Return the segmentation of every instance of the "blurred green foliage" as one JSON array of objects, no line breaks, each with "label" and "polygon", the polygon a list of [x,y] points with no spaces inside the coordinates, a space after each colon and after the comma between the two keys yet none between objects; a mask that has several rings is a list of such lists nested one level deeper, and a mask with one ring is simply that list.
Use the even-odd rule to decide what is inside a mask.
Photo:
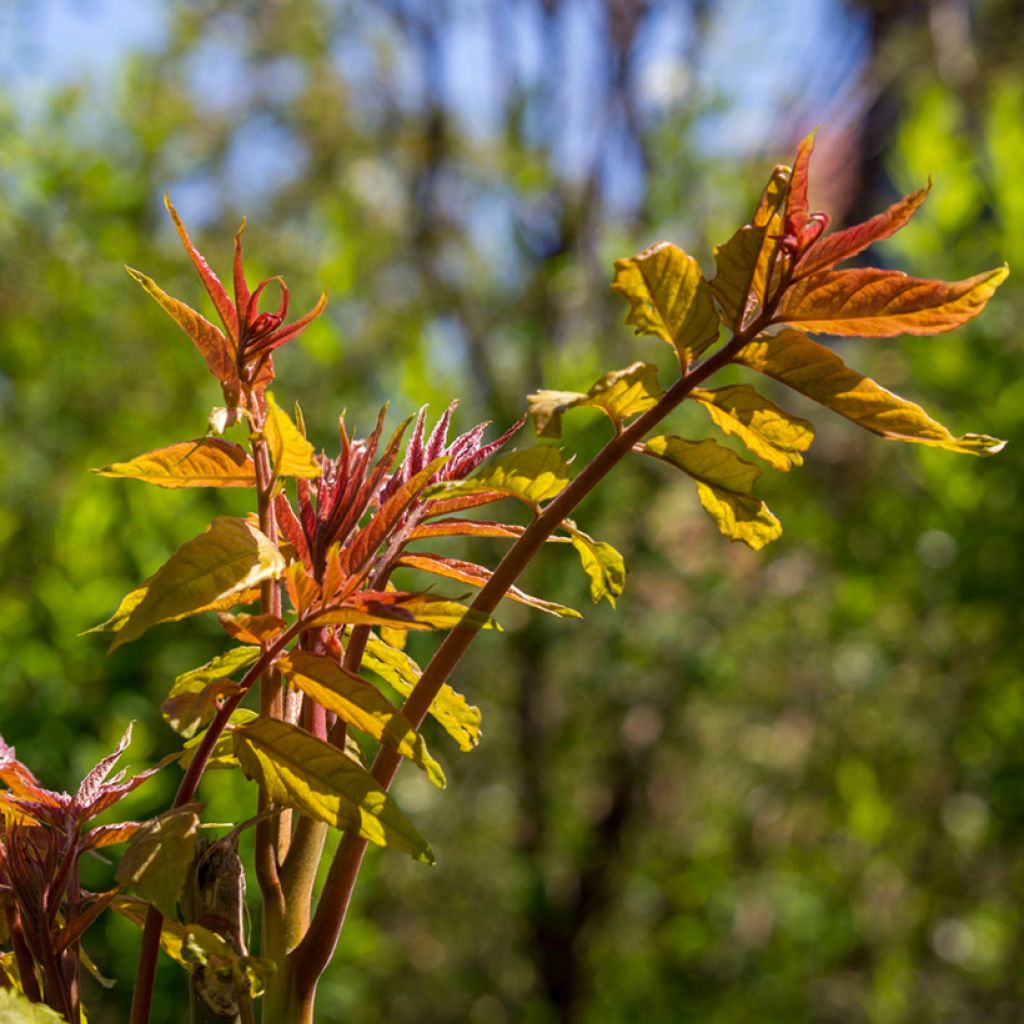
[{"label": "blurred green foliage", "polygon": [[[596,606],[583,623],[549,622],[514,606],[504,612],[505,635],[482,637],[454,683],[484,709],[485,742],[469,756],[432,734],[450,783],[440,795],[413,772],[399,777],[397,797],[440,856],[437,869],[378,854],[370,856],[335,964],[321,986],[320,1020],[378,1022],[821,1022],[1018,1021],[1024,1012],[1019,966],[1024,942],[1024,629],[1021,620],[1024,380],[1017,371],[1024,292],[1013,276],[982,319],[949,338],[843,344],[849,362],[930,409],[951,427],[1009,438],[1005,453],[985,462],[885,443],[814,409],[820,435],[803,470],[765,481],[765,495],[787,533],[761,555],[727,545],[700,513],[686,485],[658,467],[628,466],[580,510],[580,526],[625,551],[631,572],[618,612]],[[216,2],[170,4],[164,45],[127,61],[104,91],[87,82],[51,91],[31,114],[0,95],[0,728],[48,785],[70,785],[137,720],[132,762],[145,765],[175,746],[156,709],[173,678],[223,646],[210,623],[172,624],[106,658],[102,638],[78,636],[213,516],[243,509],[244,496],[163,491],[92,476],[84,470],[200,433],[219,393],[189,344],[120,269],[126,262],[197,305],[200,291],[162,213],[166,188],[221,272],[242,213],[253,272],[284,274],[298,309],[329,289],[327,314],[278,360],[280,400],[300,399],[314,439],[331,450],[337,412],[366,428],[386,396],[396,416],[460,396],[459,423],[512,421],[534,387],[584,389],[604,370],[671,354],[627,332],[607,284],[611,261],[666,235],[703,261],[743,215],[796,131],[753,158],[700,144],[702,119],[719,101],[693,90],[653,113],[638,106],[639,32],[670,4],[596,3],[608,112],[597,153],[631,152],[640,171],[629,203],[611,199],[608,168],[564,169],[556,107],[572,44],[561,3],[538,3],[530,16],[540,68],[528,82],[500,61],[479,70],[499,95],[497,131],[470,131],[446,102],[442,83],[455,61],[441,5]],[[1024,72],[997,44],[1020,29],[1010,7],[983,6],[1002,32],[979,31],[973,72],[943,66],[941,45],[915,22],[880,19],[867,65],[882,95],[847,155],[863,171],[845,206],[869,213],[935,175],[930,202],[879,257],[923,276],[960,278],[1001,261],[1024,267]],[[94,1024],[125,1019],[138,934],[113,918],[95,928],[86,946],[116,987],[87,989]],[[581,607],[588,598],[572,552],[557,549],[532,568],[525,589]],[[254,801],[249,785],[222,771],[203,783],[208,821],[230,821]],[[567,423],[566,450],[593,452],[607,429],[597,414],[581,413]],[[164,964],[153,1021],[180,1021],[181,977]],[[128,814],[164,808],[177,781],[172,768],[136,793]],[[715,29],[715,5],[695,4],[682,75]],[[506,5],[482,5],[500,36]],[[494,560],[496,547],[481,543],[469,557]],[[884,144],[870,141],[884,106]],[[113,869],[93,864],[97,886]]]}]

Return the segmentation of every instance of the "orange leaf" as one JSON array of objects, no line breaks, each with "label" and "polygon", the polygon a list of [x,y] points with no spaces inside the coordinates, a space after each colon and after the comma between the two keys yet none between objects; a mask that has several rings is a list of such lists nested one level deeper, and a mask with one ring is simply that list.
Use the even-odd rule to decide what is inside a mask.
[{"label": "orange leaf", "polygon": [[793,166],[787,205],[787,229],[799,234],[808,219],[810,212],[808,196],[809,163],[813,148],[816,131],[809,134],[799,143]]},{"label": "orange leaf", "polygon": [[233,614],[222,612],[218,616],[222,626],[229,635],[245,644],[259,645],[273,641],[288,624],[282,619],[271,614],[253,615],[243,613]]},{"label": "orange leaf", "polygon": [[981,312],[992,295],[1009,273],[1006,265],[958,282],[945,282],[911,277],[900,272],[873,268],[819,272],[796,282],[785,292],[776,317],[776,322],[793,324],[810,331],[843,336],[890,337],[902,334],[932,335],[952,330]]},{"label": "orange leaf", "polygon": [[136,479],[166,488],[203,487],[254,487],[256,482],[254,465],[244,449],[238,445],[214,438],[202,438],[197,440],[182,442],[138,456],[127,462],[115,463],[92,471],[101,476]]},{"label": "orange leaf", "polygon": [[517,538],[523,534],[525,528],[518,525],[487,521],[472,520],[460,518],[450,518],[431,523],[423,523],[414,528],[409,537],[410,540],[454,536],[474,536],[508,538]]},{"label": "orange leaf", "polygon": [[228,403],[232,405],[237,397],[234,393],[229,397],[227,387],[238,380],[234,354],[230,343],[222,331],[186,304],[165,293],[151,278],[126,265],[126,271],[175,321],[187,334],[205,360],[212,374],[222,383]]},{"label": "orange leaf", "polygon": [[930,180],[928,185],[904,197],[867,221],[836,232],[823,238],[808,249],[796,264],[795,278],[802,278],[821,270],[826,270],[848,259],[877,242],[889,237],[906,225],[927,197],[931,188]]}]

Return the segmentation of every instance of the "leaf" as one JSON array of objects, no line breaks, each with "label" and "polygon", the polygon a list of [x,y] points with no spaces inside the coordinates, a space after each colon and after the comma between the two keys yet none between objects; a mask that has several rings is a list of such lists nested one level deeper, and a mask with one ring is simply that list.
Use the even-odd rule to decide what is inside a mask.
[{"label": "leaf", "polygon": [[198,804],[187,804],[158,816],[148,826],[133,837],[119,863],[116,874],[119,884],[131,887],[136,894],[153,905],[167,918],[176,918],[177,903],[195,853],[195,841],[199,823]]},{"label": "leaf", "polygon": [[113,464],[91,471],[101,476],[136,479],[170,489],[188,487],[255,487],[256,481],[253,462],[241,446],[213,438],[202,438],[194,441],[183,442],[143,454],[127,462]]},{"label": "leaf", "polygon": [[614,608],[617,598],[622,594],[625,584],[626,569],[623,557],[612,545],[596,540],[577,528],[571,521],[566,520],[563,526],[570,531],[570,541],[580,557],[582,566],[590,582],[590,593],[593,603],[597,603],[604,597]]},{"label": "leaf", "polygon": [[354,574],[364,570],[377,549],[389,538],[410,506],[420,495],[441,467],[449,460],[449,456],[442,455],[429,463],[404,483],[380,505],[366,524],[343,549],[343,568],[348,572]]},{"label": "leaf", "polygon": [[801,453],[809,448],[815,435],[813,425],[808,421],[792,415],[777,407],[748,385],[734,385],[709,390],[695,389],[689,394],[706,409],[715,424],[727,434],[736,436],[755,454],[783,473],[803,462]]},{"label": "leaf", "polygon": [[745,543],[754,550],[759,550],[781,535],[781,525],[762,500],[751,495],[752,486],[761,474],[760,469],[711,439],[691,441],[669,435],[649,439],[641,450],[684,471],[696,481],[699,501],[725,536]]},{"label": "leaf", "polygon": [[822,270],[830,269],[837,264],[845,261],[877,242],[889,237],[906,225],[927,197],[931,188],[930,180],[928,185],[904,197],[867,221],[833,233],[820,239],[804,252],[796,264],[794,278],[801,278]]},{"label": "leaf", "polygon": [[267,409],[263,429],[276,475],[296,478],[311,479],[320,478],[322,469],[315,459],[313,447],[298,429],[285,411],[279,407],[270,391],[265,393]]},{"label": "leaf", "polygon": [[218,616],[221,625],[230,636],[243,644],[258,645],[268,644],[275,640],[287,626],[287,622],[278,616],[267,614],[232,614],[223,611]]},{"label": "leaf", "polygon": [[684,367],[718,339],[719,326],[710,288],[701,275],[697,261],[669,242],[659,242],[633,257],[616,261],[614,278],[611,287],[626,299],[630,307],[625,323],[635,326],[637,334],[650,334],[661,338],[675,348],[681,363]]},{"label": "leaf", "polygon": [[65,1018],[47,1006],[40,1003],[32,1003],[23,995],[10,989],[0,988],[0,1024],[65,1024]]},{"label": "leaf", "polygon": [[652,408],[663,394],[657,378],[657,367],[651,364],[636,362],[623,369],[606,373],[585,393],[543,390],[528,396],[529,410],[538,436],[556,438],[561,437],[561,415],[570,409],[580,407],[597,408],[606,414],[619,429],[624,420]]},{"label": "leaf", "polygon": [[295,611],[300,618],[322,596],[320,588],[302,561],[296,561],[289,566],[284,575],[285,586],[290,600]]},{"label": "leaf", "polygon": [[222,331],[186,304],[168,295],[149,277],[126,265],[126,271],[175,321],[190,338],[206,362],[211,373],[223,384],[237,380],[237,372],[234,355],[230,343]]},{"label": "leaf", "polygon": [[[169,194],[165,194],[164,199],[165,206],[171,216],[183,245],[215,306],[222,320],[234,337],[238,335],[238,318],[235,304],[214,272],[193,244],[181,219],[170,200]],[[240,253],[240,241],[236,236],[236,255]],[[235,355],[232,351],[232,362]]]},{"label": "leaf", "polygon": [[142,585],[126,597],[113,617],[100,627],[118,632],[110,650],[139,637],[155,624],[176,620],[214,608],[227,599],[242,594],[263,580],[278,577],[285,567],[284,558],[270,540],[245,519],[220,516],[203,533],[182,545],[161,568]]},{"label": "leaf", "polygon": [[308,628],[326,625],[375,625],[401,630],[451,629],[463,622],[484,629],[498,628],[494,620],[458,602],[423,595],[393,606],[342,607],[325,611],[319,614],[308,624]]},{"label": "leaf", "polygon": [[253,664],[261,654],[259,646],[242,646],[215,657],[203,665],[178,676],[161,708],[164,718],[173,729],[185,738],[193,736],[215,713],[221,696],[238,688],[230,679],[236,672]]},{"label": "leaf", "polygon": [[759,201],[752,223],[740,228],[727,242],[714,248],[717,273],[710,286],[722,309],[725,322],[735,331],[743,330],[763,304],[779,236],[783,232],[779,213],[787,197],[789,189],[790,169],[781,165],[776,167]]},{"label": "leaf", "polygon": [[1010,271],[1005,266],[952,283],[911,277],[901,272],[871,268],[819,272],[795,282],[785,292],[775,318],[776,322],[793,324],[805,330],[841,336],[890,337],[902,334],[931,335],[952,330],[979,314]]},{"label": "leaf", "polygon": [[[85,631],[81,635],[86,635],[103,632],[117,632],[121,630],[132,612],[139,605],[146,595],[152,576],[142,584],[123,598],[115,612],[104,622]],[[202,608],[186,612],[164,621],[171,622],[208,611],[221,611],[240,605],[250,604],[260,599],[260,587],[253,587],[236,594],[231,594],[217,600]]]},{"label": "leaf", "polygon": [[496,458],[467,480],[433,485],[427,492],[432,496],[450,497],[493,492],[518,498],[537,511],[541,503],[557,496],[569,484],[570,476],[568,466],[558,449],[550,446],[538,446],[519,451],[515,451]]},{"label": "leaf", "polygon": [[[447,684],[443,684],[431,705],[429,712],[454,740],[462,751],[471,751],[479,742],[480,736],[481,712]],[[419,667],[408,655],[371,634],[368,639],[362,662],[364,668],[378,675],[404,696],[408,696],[421,674]]]},{"label": "leaf", "polygon": [[297,650],[278,658],[277,666],[291,683],[326,709],[335,713],[343,720],[417,764],[440,789],[445,787],[445,778],[440,766],[427,750],[426,743],[401,712],[396,708],[369,682],[346,670],[334,659]]},{"label": "leaf", "polygon": [[[483,587],[493,574],[485,567],[476,564],[427,552],[406,552],[399,558],[398,565],[416,569],[461,582],[477,587]],[[530,595],[512,585],[505,593],[505,597],[560,617],[582,618],[580,613],[571,608]]]},{"label": "leaf", "polygon": [[778,381],[840,414],[865,429],[887,439],[931,445],[953,451],[982,456],[996,454],[1005,446],[1005,442],[983,435],[968,434],[958,438],[929,416],[921,407],[890,392],[871,379],[848,367],[838,355],[796,330],[786,330],[775,336],[765,336],[745,346],[736,357],[738,362]]},{"label": "leaf", "polygon": [[246,777],[261,783],[273,803],[294,808],[311,817],[341,829],[352,829],[371,842],[406,853],[428,864],[434,863],[434,857],[428,845],[402,814],[394,801],[367,772],[340,751],[296,726],[261,716],[234,731],[235,751]]},{"label": "leaf", "polygon": [[422,539],[457,536],[473,536],[517,539],[525,531],[523,526],[512,524],[507,524],[491,521],[483,521],[458,518],[451,518],[433,522],[421,523],[413,529],[409,536],[410,541]]}]

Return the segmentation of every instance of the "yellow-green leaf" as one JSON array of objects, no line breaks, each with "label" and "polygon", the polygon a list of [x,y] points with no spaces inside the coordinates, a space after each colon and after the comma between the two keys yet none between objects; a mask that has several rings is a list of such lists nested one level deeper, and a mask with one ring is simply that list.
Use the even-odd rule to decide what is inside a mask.
[{"label": "yellow-green leaf", "polygon": [[242,446],[214,438],[202,438],[194,441],[183,442],[140,455],[127,462],[115,463],[92,471],[99,475],[109,477],[136,479],[169,489],[189,487],[254,487],[256,483],[254,465]]},{"label": "yellow-green leaf", "polygon": [[951,282],[914,278],[901,272],[876,268],[822,271],[797,281],[786,291],[774,321],[791,324],[803,330],[841,336],[890,337],[902,334],[932,335],[952,330],[980,313],[1009,272],[1006,265],[961,281]]},{"label": "yellow-green leaf", "polygon": [[298,478],[312,479],[321,477],[321,467],[315,460],[313,447],[298,429],[285,411],[278,406],[272,393],[268,391],[266,395],[267,411],[263,429],[276,475]]},{"label": "yellow-green leaf", "polygon": [[733,540],[742,541],[756,551],[781,536],[781,525],[762,500],[751,494],[753,484],[761,474],[760,469],[711,439],[692,441],[670,436],[659,436],[646,441],[642,451],[683,470],[695,480],[700,502],[723,534]]},{"label": "yellow-green leaf", "polygon": [[787,471],[793,466],[800,466],[803,461],[801,453],[809,447],[814,437],[814,426],[808,421],[792,415],[777,407],[748,385],[733,385],[710,390],[694,389],[689,396],[702,404],[718,427],[726,434],[736,436],[755,454],[777,469]]},{"label": "yellow-green leaf", "polygon": [[589,579],[591,599],[596,605],[603,597],[614,607],[617,599],[623,592],[625,583],[626,569],[623,557],[612,545],[596,540],[577,528],[571,521],[566,520],[564,525],[570,532],[570,541],[580,558],[582,566]]},{"label": "yellow-green leaf", "polygon": [[655,405],[663,393],[657,378],[657,368],[651,364],[636,362],[625,368],[604,374],[585,394],[573,392],[543,390],[528,396],[529,410],[538,436],[556,438],[561,437],[561,415],[570,409],[580,407],[600,408],[619,429],[625,420],[646,411]]},{"label": "yellow-green leaf", "polygon": [[541,503],[557,496],[568,485],[570,478],[569,468],[558,449],[550,446],[538,446],[519,451],[515,451],[490,461],[479,471],[467,480],[433,485],[426,493],[432,497],[440,496],[446,498],[455,496],[482,493],[498,493],[518,498],[537,511]]},{"label": "yellow-green leaf", "polygon": [[111,650],[140,636],[155,624],[172,621],[210,609],[250,589],[263,580],[278,577],[285,567],[285,560],[272,542],[245,519],[219,516],[205,532],[187,542],[146,582],[126,597],[113,617],[101,627],[117,632]]},{"label": "yellow-green leaf", "polygon": [[260,648],[255,646],[242,646],[217,656],[201,666],[178,676],[161,708],[164,718],[173,729],[185,738],[189,738],[211,718],[216,710],[216,698],[228,687],[233,687],[230,678],[234,673],[253,664],[260,655]]},{"label": "yellow-green leaf", "polygon": [[195,852],[195,840],[199,825],[198,804],[187,804],[162,814],[133,836],[117,867],[116,878],[119,884],[131,887],[136,894],[155,906],[166,917],[173,919],[176,915],[177,903]]},{"label": "yellow-green leaf", "polygon": [[711,288],[722,309],[725,322],[736,332],[749,323],[762,306],[781,227],[780,211],[788,194],[790,168],[780,165],[775,170],[759,201],[752,223],[738,229],[728,242],[714,248],[717,273],[711,284]]},{"label": "yellow-green leaf", "polygon": [[[464,696],[455,691],[447,684],[443,684],[431,705],[429,713],[449,734],[463,751],[472,750],[480,741],[481,712],[478,708],[468,703]],[[391,646],[378,637],[370,635],[363,658],[363,667],[381,677],[403,696],[408,696],[421,675],[420,667],[403,651]]]},{"label": "yellow-green leaf", "polygon": [[890,392],[871,379],[848,367],[838,355],[796,330],[786,330],[775,336],[764,336],[744,347],[736,358],[739,362],[772,378],[842,415],[863,428],[887,439],[931,445],[953,451],[981,456],[992,455],[1002,450],[1006,442],[984,435],[969,434],[958,437],[932,418],[919,406]]},{"label": "yellow-green leaf", "polygon": [[718,338],[719,325],[712,299],[712,293],[695,260],[670,242],[659,242],[633,257],[616,261],[612,288],[624,297],[630,306],[625,322],[634,326],[638,334],[650,334],[661,338],[676,349],[681,364],[685,367]]},{"label": "yellow-green leaf", "polygon": [[365,770],[336,748],[296,726],[260,716],[234,731],[236,755],[247,777],[261,783],[274,803],[300,810],[304,814],[340,829],[352,829],[372,843],[404,852],[429,864],[435,860],[428,845],[400,811],[394,801]]},{"label": "yellow-green leaf", "polygon": [[436,786],[444,789],[445,779],[442,768],[430,754],[424,741],[401,712],[396,708],[369,682],[341,667],[337,661],[331,658],[297,650],[278,658],[276,664],[289,682],[322,706],[376,740],[390,747],[419,766]]},{"label": "yellow-green leaf", "polygon": [[[145,598],[153,578],[151,577],[123,598],[115,612],[105,621],[85,631],[82,635],[104,632],[119,632],[127,621],[131,614]],[[204,612],[226,610],[239,605],[250,604],[260,599],[260,587],[253,587],[235,594],[230,594],[216,600],[201,608],[189,610],[165,620],[171,622]]]}]

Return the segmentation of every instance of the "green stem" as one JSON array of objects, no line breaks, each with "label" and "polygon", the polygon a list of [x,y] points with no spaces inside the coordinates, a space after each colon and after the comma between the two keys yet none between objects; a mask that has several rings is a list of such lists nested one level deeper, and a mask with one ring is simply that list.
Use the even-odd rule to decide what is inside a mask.
[{"label": "green stem", "polygon": [[[515,542],[471,605],[469,614],[444,638],[406,701],[403,712],[413,728],[418,728],[440,689],[475,638],[485,620],[559,525],[614,467],[698,385],[730,362],[739,350],[764,328],[774,312],[774,306],[765,309],[747,328],[733,336],[720,350],[677,380],[653,407],[615,435],[578,475],[541,513]],[[333,956],[368,841],[352,832],[345,833],[335,855],[318,905],[306,935],[290,954],[299,1003],[311,1002],[319,978]],[[390,788],[402,758],[387,747],[381,747],[372,767],[372,775],[385,790]]]}]

